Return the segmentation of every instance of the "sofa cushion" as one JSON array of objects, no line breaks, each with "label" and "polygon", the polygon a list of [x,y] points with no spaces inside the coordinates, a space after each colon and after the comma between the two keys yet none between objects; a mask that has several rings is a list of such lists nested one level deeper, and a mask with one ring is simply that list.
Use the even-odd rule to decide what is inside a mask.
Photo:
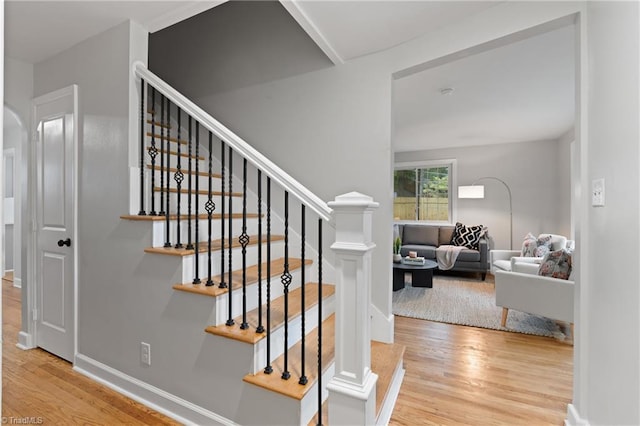
[{"label": "sofa cushion", "polygon": [[436,259],[436,246],[430,246],[419,244],[406,244],[402,246],[401,255],[404,257],[408,256],[410,251],[416,251],[418,257],[423,257],[426,259]]},{"label": "sofa cushion", "polygon": [[457,261],[468,262],[479,262],[480,260],[480,254],[478,250],[474,250],[466,248],[462,250],[461,250],[459,254],[458,253]]},{"label": "sofa cushion", "polygon": [[568,280],[572,269],[572,261],[571,254],[564,250],[558,250],[547,253],[543,260],[538,271],[538,275],[543,276]]},{"label": "sofa cushion", "polygon": [[467,247],[467,248],[476,250],[479,248],[479,244],[480,238],[485,234],[485,229],[483,225],[472,226],[468,227],[463,224],[459,222],[456,223],[453,235],[451,242],[454,245]]},{"label": "sofa cushion", "polygon": [[438,245],[438,240],[439,230],[437,226],[414,225],[408,224],[404,226],[402,241],[403,245],[425,245],[437,247]]},{"label": "sofa cushion", "polygon": [[504,271],[511,271],[511,261],[502,259],[503,260],[497,260],[492,264],[498,269]]},{"label": "sofa cushion", "polygon": [[455,228],[452,226],[443,226],[439,228],[439,242],[438,246],[445,245],[450,245],[453,237],[453,233]]}]

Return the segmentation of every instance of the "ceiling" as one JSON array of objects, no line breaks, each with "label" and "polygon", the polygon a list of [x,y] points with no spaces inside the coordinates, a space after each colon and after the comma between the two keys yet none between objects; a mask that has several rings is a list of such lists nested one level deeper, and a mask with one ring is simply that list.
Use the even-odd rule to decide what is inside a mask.
[{"label": "ceiling", "polygon": [[[394,151],[406,151],[429,148],[552,139],[559,137],[573,126],[573,41],[571,29],[558,30],[483,53],[474,55],[394,81]],[[334,64],[339,64],[395,46],[493,7],[502,1],[367,1],[329,1],[294,0],[280,2],[298,24]],[[34,65],[88,38],[129,19],[139,22],[153,33],[220,4],[226,0],[166,1],[40,1],[6,0],[5,5],[5,55]],[[454,87],[452,94],[444,96],[438,93],[444,87]]]},{"label": "ceiling", "polygon": [[573,128],[575,110],[574,89],[574,28],[569,26],[447,63],[395,81],[393,86],[394,146],[395,151],[408,151],[421,150],[427,145],[430,149],[558,139]]}]

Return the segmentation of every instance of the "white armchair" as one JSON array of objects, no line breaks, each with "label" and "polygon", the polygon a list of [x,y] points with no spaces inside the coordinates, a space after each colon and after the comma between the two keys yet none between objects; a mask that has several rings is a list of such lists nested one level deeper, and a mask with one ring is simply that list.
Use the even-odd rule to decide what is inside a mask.
[{"label": "white armchair", "polygon": [[528,272],[504,271],[497,270],[495,274],[495,285],[496,305],[503,308],[502,312],[501,325],[505,328],[509,309],[513,309],[570,323],[573,328],[574,318],[574,291],[575,285],[573,281],[546,277],[537,275],[537,269],[539,265],[530,263],[523,267],[523,263],[518,263],[516,268],[530,269]]},{"label": "white armchair", "polygon": [[[516,250],[490,250],[490,272],[495,275],[496,271],[500,270],[505,271],[512,271],[515,263],[532,263],[541,264],[543,257],[520,257],[522,251]],[[551,234],[540,234],[539,238],[544,235],[551,235],[550,246],[550,251],[554,251],[564,249],[573,250],[574,242],[561,235]]]}]

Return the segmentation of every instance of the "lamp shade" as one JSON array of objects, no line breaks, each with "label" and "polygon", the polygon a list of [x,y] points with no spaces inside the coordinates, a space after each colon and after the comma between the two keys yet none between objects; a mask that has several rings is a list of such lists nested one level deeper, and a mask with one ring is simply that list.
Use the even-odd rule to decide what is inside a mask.
[{"label": "lamp shade", "polygon": [[469,185],[467,186],[458,186],[458,198],[468,198],[479,199],[484,198],[484,185]]}]

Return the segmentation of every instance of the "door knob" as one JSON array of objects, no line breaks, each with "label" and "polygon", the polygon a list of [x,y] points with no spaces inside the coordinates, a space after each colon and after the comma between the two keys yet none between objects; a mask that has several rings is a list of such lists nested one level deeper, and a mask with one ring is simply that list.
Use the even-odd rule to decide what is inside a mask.
[{"label": "door knob", "polygon": [[71,246],[71,239],[69,238],[65,239],[67,240],[62,240],[62,239],[57,242],[58,246],[61,247],[65,246],[65,245],[69,247]]}]

